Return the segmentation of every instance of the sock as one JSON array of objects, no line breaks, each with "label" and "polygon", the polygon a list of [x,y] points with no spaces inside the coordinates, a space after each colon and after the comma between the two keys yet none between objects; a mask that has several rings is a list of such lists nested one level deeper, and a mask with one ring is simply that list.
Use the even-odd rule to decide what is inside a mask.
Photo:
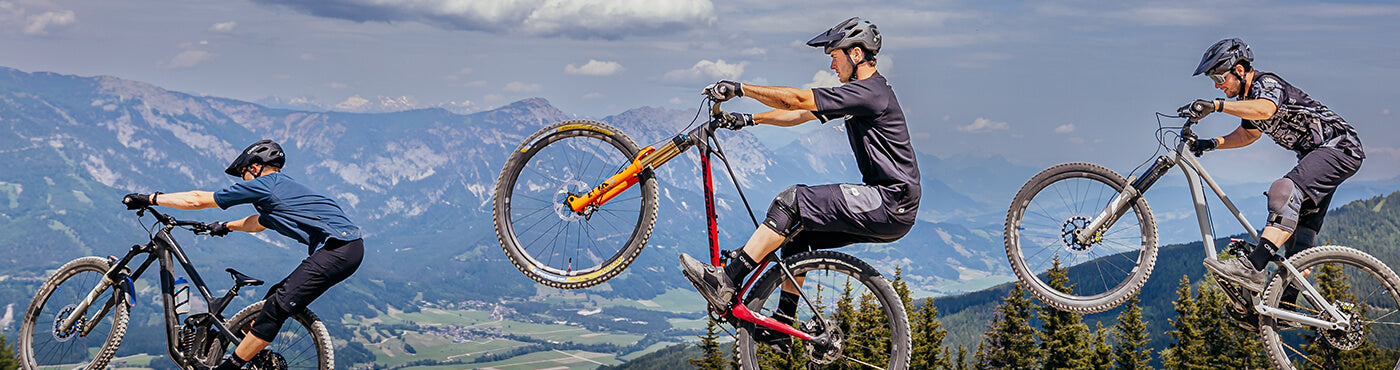
[{"label": "sock", "polygon": [[1248,258],[1251,263],[1253,268],[1257,271],[1263,270],[1274,256],[1278,249],[1272,242],[1267,239],[1263,239],[1258,247],[1257,247],[1249,254]]},{"label": "sock", "polygon": [[757,263],[741,249],[734,251],[738,258],[730,258],[729,262],[724,268],[725,273],[735,285],[740,284],[746,276],[756,268]]},{"label": "sock", "polygon": [[237,370],[243,368],[247,364],[248,360],[241,359],[234,353],[230,353],[225,356],[223,362],[219,366],[214,368],[213,370]]},{"label": "sock", "polygon": [[782,291],[780,297],[777,314],[774,319],[786,325],[791,326],[795,321],[794,316],[801,298],[798,294]]}]

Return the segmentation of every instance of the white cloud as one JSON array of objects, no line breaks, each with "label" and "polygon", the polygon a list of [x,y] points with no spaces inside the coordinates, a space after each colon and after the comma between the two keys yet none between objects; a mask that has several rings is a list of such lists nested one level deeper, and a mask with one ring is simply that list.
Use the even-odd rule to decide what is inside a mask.
[{"label": "white cloud", "polygon": [[176,69],[190,68],[195,66],[214,57],[213,53],[207,51],[197,50],[188,50],[180,53],[173,57],[166,65],[167,68]]},{"label": "white cloud", "polygon": [[237,22],[232,21],[213,24],[208,30],[212,32],[223,33],[231,33],[237,26]]},{"label": "white cloud", "polygon": [[740,55],[748,56],[761,57],[766,56],[767,50],[763,48],[757,47],[751,47],[740,51]]},{"label": "white cloud", "polygon": [[299,58],[304,61],[311,61],[316,59],[316,58],[315,54],[307,52],[308,53],[302,53]]},{"label": "white cloud", "polygon": [[678,97],[672,97],[668,102],[673,105],[677,104],[681,104],[685,102],[684,101]]},{"label": "white cloud", "polygon": [[1054,130],[1055,133],[1062,134],[1071,133],[1076,131],[1076,126],[1071,123],[1070,124],[1066,124],[1058,126]]},{"label": "white cloud", "polygon": [[744,69],[748,62],[742,62],[735,64],[728,63],[723,60],[701,60],[691,67],[687,69],[681,69],[669,71],[663,75],[663,80],[675,82],[699,82],[715,80],[737,80],[743,74]]},{"label": "white cloud", "polygon": [[985,133],[993,131],[1005,130],[1009,129],[1008,123],[992,121],[988,119],[979,117],[971,124],[964,126],[958,126],[957,130],[962,132],[973,133]]},{"label": "white cloud", "polygon": [[1387,116],[1391,114],[1391,110],[1387,108],[1383,109],[1382,108],[1381,114]]},{"label": "white cloud", "polygon": [[565,72],[572,75],[605,76],[613,75],[621,72],[626,69],[620,63],[613,61],[600,61],[590,59],[587,63],[580,67],[570,64],[565,67]]},{"label": "white cloud", "polygon": [[357,111],[368,105],[370,101],[358,95],[354,95],[335,105],[334,109],[342,111]]},{"label": "white cloud", "polygon": [[50,11],[27,17],[26,24],[22,32],[27,35],[47,35],[50,27],[59,27],[68,26],[76,23],[76,16],[74,12],[69,10],[63,10],[59,11]]},{"label": "white cloud", "polygon": [[603,97],[604,96],[600,93],[596,92],[592,92],[582,96],[583,99],[599,99]]},{"label": "white cloud", "polygon": [[814,74],[811,82],[803,85],[803,89],[808,89],[824,87],[833,87],[840,86],[841,82],[834,72],[828,71],[819,71]]},{"label": "white cloud", "polygon": [[338,89],[343,89],[348,87],[349,86],[345,83],[337,82],[331,82],[326,85],[326,86],[331,88]]},{"label": "white cloud", "polygon": [[446,29],[479,31],[503,34],[523,34],[539,36],[561,36],[580,39],[593,38],[616,39],[636,35],[648,36],[678,32],[709,24],[715,19],[715,8],[711,0],[422,0],[331,0],[313,1],[291,0],[258,0],[257,3],[285,6],[311,15],[362,22],[418,22]]},{"label": "white cloud", "polygon": [[510,92],[536,92],[542,90],[542,85],[536,83],[513,82],[506,83],[504,90]]}]

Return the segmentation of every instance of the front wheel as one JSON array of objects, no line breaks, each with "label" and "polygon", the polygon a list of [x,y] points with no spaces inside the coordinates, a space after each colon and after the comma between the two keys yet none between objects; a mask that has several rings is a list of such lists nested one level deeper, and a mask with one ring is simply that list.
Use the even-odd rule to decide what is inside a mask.
[{"label": "front wheel", "polygon": [[[771,350],[768,345],[757,341],[753,324],[742,322],[737,325],[738,336],[736,348],[742,369],[792,368],[815,364],[825,364],[844,369],[907,369],[910,360],[911,348],[910,330],[903,302],[887,280],[872,267],[854,257],[833,251],[810,251],[784,259],[793,276],[803,277],[800,293],[814,304],[799,303],[797,310],[791,318],[796,328],[813,335],[836,339],[840,344],[832,347],[790,338],[788,355]],[[764,273],[749,292],[744,302],[748,308],[762,315],[781,320],[787,315],[778,313],[781,287],[788,277],[781,269],[775,267]]]},{"label": "front wheel", "polygon": [[[1157,251],[1156,228],[1152,213],[1145,200],[1139,196],[1116,222],[1100,230],[1087,242],[1080,242],[1075,236],[1076,232],[1087,227],[1115,198],[1128,184],[1123,177],[1110,169],[1087,163],[1068,163],[1055,166],[1038,173],[1019,190],[1009,208],[1005,224],[1004,239],[1007,256],[1017,278],[1041,301],[1060,310],[1077,313],[1096,313],[1116,307],[1137,293],[1149,276],[1154,266]],[[1055,289],[1048,272],[1057,265],[1066,268],[1067,281],[1062,284],[1066,291]]]},{"label": "front wheel", "polygon": [[[324,323],[313,313],[305,308],[292,314],[272,341],[262,353],[249,362],[249,369],[307,369],[332,370],[334,366],[332,341]],[[244,338],[248,335],[254,320],[262,310],[264,305],[270,303],[265,300],[255,303],[241,310],[228,321],[228,328],[237,332],[236,336]]]},{"label": "front wheel", "polygon": [[[125,335],[130,314],[128,306],[113,287],[105,288],[71,329],[60,329],[61,322],[75,312],[77,307],[93,289],[101,284],[109,267],[108,260],[98,257],[84,257],[69,262],[62,267],[42,285],[26,311],[21,328],[18,349],[22,368],[30,370],[43,368],[88,369],[103,369],[112,358]],[[95,326],[89,333],[81,333],[81,326]]]},{"label": "front wheel", "polygon": [[1325,309],[1326,305],[1334,307],[1351,323],[1342,329],[1322,329],[1267,317],[1261,321],[1260,331],[1265,349],[1276,369],[1312,368],[1335,369],[1400,369],[1400,281],[1395,272],[1374,257],[1355,249],[1337,246],[1320,246],[1307,249],[1288,259],[1297,270],[1308,275],[1305,280],[1322,295],[1324,302],[1317,302],[1302,293],[1295,301],[1288,301],[1285,291],[1290,282],[1281,274],[1274,275],[1264,293],[1264,305],[1325,321],[1337,321]]},{"label": "front wheel", "polygon": [[496,184],[493,208],[494,224],[499,241],[507,256],[520,271],[535,281],[555,288],[576,289],[594,286],[617,275],[631,264],[644,247],[655,223],[657,204],[657,183],[648,168],[637,175],[639,182],[596,209],[575,212],[564,203],[570,197],[587,193],[629,164],[639,152],[636,142],[615,128],[597,121],[576,120],[558,123],[538,131],[509,156]]}]

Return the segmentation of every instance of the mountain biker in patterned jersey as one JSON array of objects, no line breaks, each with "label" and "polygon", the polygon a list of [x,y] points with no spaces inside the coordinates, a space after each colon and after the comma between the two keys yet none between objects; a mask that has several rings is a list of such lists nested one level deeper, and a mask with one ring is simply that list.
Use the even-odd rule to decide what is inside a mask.
[{"label": "mountain biker in patterned jersey", "polygon": [[275,337],[284,322],[292,313],[305,307],[333,286],[347,278],[357,270],[362,260],[364,248],[359,228],[348,219],[335,201],[314,192],[279,171],[285,165],[285,154],[278,143],[268,140],[261,140],[249,146],[229,166],[225,172],[244,181],[215,192],[193,191],[177,193],[130,194],[122,201],[132,208],[154,205],[190,210],[218,207],[224,209],[241,204],[252,204],[258,213],[241,219],[213,224],[212,236],[225,236],[231,231],[256,233],[270,228],[308,246],[308,257],[288,276],[268,291],[262,311],[253,323],[250,331],[232,354],[226,355],[218,370],[240,369],[261,352]]},{"label": "mountain biker in patterned jersey", "polygon": [[[1296,152],[1299,162],[1290,172],[1272,184],[1267,193],[1268,215],[1260,244],[1247,257],[1228,260],[1204,259],[1205,266],[1224,279],[1254,291],[1263,291],[1268,275],[1262,270],[1282,245],[1288,257],[1315,245],[1315,237],[1321,227],[1335,188],[1358,171],[1365,156],[1356,131],[1341,117],[1274,73],[1257,71],[1251,67],[1253,55],[1248,45],[1236,38],[1219,41],[1207,50],[1193,75],[1207,74],[1224,94],[1237,100],[1198,100],[1181,108],[1180,112],[1199,119],[1213,112],[1224,112],[1241,118],[1241,126],[1224,137],[1197,139],[1190,146],[1197,156],[1208,150],[1245,147],[1266,133],[1279,145]],[[1290,286],[1283,297],[1285,302],[1296,302],[1297,290]]]},{"label": "mountain biker in patterned jersey", "polygon": [[[704,93],[716,101],[724,101],[737,97],[749,97],[776,109],[758,114],[730,113],[727,126],[735,129],[756,124],[790,127],[813,120],[824,122],[844,117],[845,128],[864,184],[795,185],[782,190],[770,206],[765,221],[722,268],[703,263],[685,254],[680,256],[684,274],[713,307],[725,311],[735,296],[736,286],[769,254],[781,247],[783,257],[810,250],[834,248],[861,242],[893,242],[907,233],[914,223],[921,194],[919,170],[903,113],[892,89],[876,68],[875,56],[881,48],[881,37],[875,25],[858,17],[849,19],[806,42],[810,46],[822,48],[831,59],[829,68],[835,71],[843,86],[805,90],[796,88],[749,85],[731,81],[721,81],[707,87]],[[775,319],[791,326],[799,299],[797,287],[784,283]],[[756,332],[756,340],[768,343],[787,343],[787,336],[765,329]]]}]

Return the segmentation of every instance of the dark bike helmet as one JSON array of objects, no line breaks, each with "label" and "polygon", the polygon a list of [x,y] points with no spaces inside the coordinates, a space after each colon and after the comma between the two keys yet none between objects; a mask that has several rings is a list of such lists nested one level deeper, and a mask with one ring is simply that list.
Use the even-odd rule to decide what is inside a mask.
[{"label": "dark bike helmet", "polygon": [[279,168],[283,167],[285,163],[285,154],[279,144],[271,140],[264,139],[254,143],[243,150],[239,156],[235,158],[225,171],[226,174],[236,177],[241,177],[245,169],[252,164],[262,164]]},{"label": "dark bike helmet", "polygon": [[878,53],[882,44],[882,39],[876,26],[870,22],[857,17],[852,17],[831,28],[823,33],[816,36],[807,42],[808,46],[824,48],[824,53],[828,54],[835,50],[842,50],[857,46],[861,47],[865,50],[868,60]]},{"label": "dark bike helmet", "polygon": [[1218,74],[1226,71],[1238,64],[1252,62],[1254,56],[1248,45],[1238,38],[1231,38],[1217,42],[1206,51],[1193,75],[1210,74]]}]

